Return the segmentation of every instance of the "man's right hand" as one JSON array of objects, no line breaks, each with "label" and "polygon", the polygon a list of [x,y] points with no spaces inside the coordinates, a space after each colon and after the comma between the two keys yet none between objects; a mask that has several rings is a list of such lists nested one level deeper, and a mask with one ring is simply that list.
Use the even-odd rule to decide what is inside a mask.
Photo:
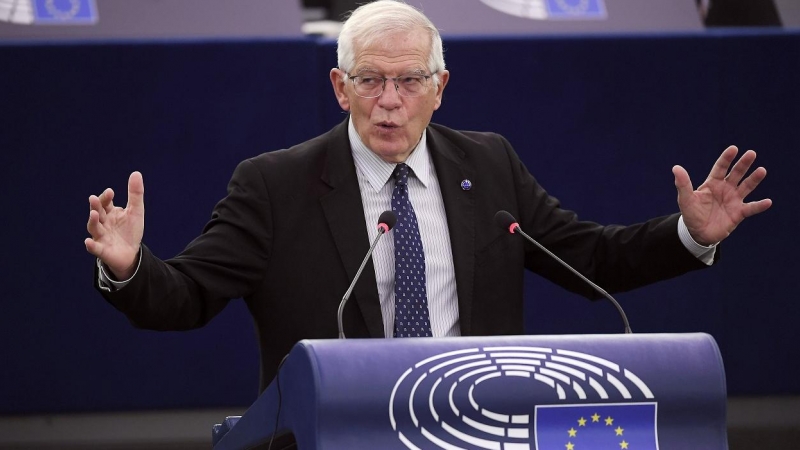
[{"label": "man's right hand", "polygon": [[143,200],[144,190],[142,175],[138,172],[134,172],[129,176],[128,189],[128,202],[125,208],[115,207],[113,203],[114,191],[108,187],[99,197],[94,195],[89,197],[90,210],[87,229],[91,236],[85,239],[85,245],[88,252],[99,258],[112,273],[116,279],[121,281],[129,279],[135,272],[137,260],[144,229],[144,204]]}]

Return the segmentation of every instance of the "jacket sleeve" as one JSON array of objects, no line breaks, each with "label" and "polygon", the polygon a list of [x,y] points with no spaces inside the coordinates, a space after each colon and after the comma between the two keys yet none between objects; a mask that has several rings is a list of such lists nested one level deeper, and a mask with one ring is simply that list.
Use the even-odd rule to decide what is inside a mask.
[{"label": "jacket sleeve", "polygon": [[[592,222],[579,220],[577,214],[561,207],[559,200],[549,195],[529,172],[507,141],[500,136],[507,153],[516,189],[518,211],[516,215],[523,230],[586,277],[610,292],[625,291],[683,274],[689,271],[708,267],[690,253],[681,242],[677,230],[679,214],[668,215],[630,226],[610,225],[605,226]],[[571,291],[590,298],[601,297],[592,288],[533,245],[525,243],[525,267]]]},{"label": "jacket sleeve", "polygon": [[229,300],[249,295],[262,282],[270,256],[271,230],[271,216],[269,196],[262,175],[249,159],[239,164],[229,183],[227,196],[216,205],[211,218],[200,236],[195,239],[176,257],[162,262],[143,244],[139,271],[125,287],[112,292],[99,289],[105,298],[137,327],[158,330],[183,330],[203,326],[226,306]]}]

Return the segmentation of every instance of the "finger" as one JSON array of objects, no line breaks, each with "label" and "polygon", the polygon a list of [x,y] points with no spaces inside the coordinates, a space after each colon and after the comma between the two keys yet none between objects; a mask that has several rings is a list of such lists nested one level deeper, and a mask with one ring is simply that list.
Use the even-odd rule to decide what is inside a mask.
[{"label": "finger", "polygon": [[100,220],[100,214],[97,210],[92,210],[89,215],[89,219],[87,223],[87,230],[94,240],[102,238],[105,234],[105,228]]},{"label": "finger", "polygon": [[86,238],[84,242],[87,251],[95,257],[100,258],[102,254],[103,250],[103,245],[96,241],[91,238]]},{"label": "finger", "polygon": [[732,162],[735,158],[738,151],[737,147],[732,145],[722,152],[722,153],[713,166],[708,178],[723,181],[727,175],[729,169]]},{"label": "finger", "polygon": [[764,167],[758,167],[757,169],[741,182],[737,189],[743,199],[755,190],[758,185],[766,178],[767,172]]},{"label": "finger", "polygon": [[130,175],[128,185],[128,201],[126,209],[132,212],[138,213],[142,213],[144,208],[144,200],[143,202],[144,191],[143,178],[140,172],[136,171]]},{"label": "finger", "polygon": [[106,213],[110,213],[114,209],[113,200],[114,196],[114,192],[111,188],[107,188],[99,197],[102,208],[104,209]]},{"label": "finger", "polygon": [[758,201],[750,202],[744,205],[742,212],[745,217],[750,217],[757,214],[764,212],[772,206],[772,199],[763,199]]},{"label": "finger", "polygon": [[730,172],[725,179],[735,185],[739,184],[749,170],[756,157],[756,153],[749,149],[734,165]]},{"label": "finger", "polygon": [[100,222],[105,222],[106,215],[106,211],[102,205],[102,201],[99,196],[92,195],[89,197],[90,211],[90,218],[92,210],[98,214]]},{"label": "finger", "polygon": [[691,180],[687,171],[680,165],[675,165],[672,169],[673,174],[675,178],[675,186],[678,192],[678,200],[680,204],[682,198],[684,199],[691,195],[694,189]]}]

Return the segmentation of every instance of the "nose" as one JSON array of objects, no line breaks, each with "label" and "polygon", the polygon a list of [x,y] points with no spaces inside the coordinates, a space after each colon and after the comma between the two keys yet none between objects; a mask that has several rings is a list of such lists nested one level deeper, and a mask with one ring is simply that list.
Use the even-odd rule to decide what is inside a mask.
[{"label": "nose", "polygon": [[402,103],[401,97],[398,91],[398,86],[395,80],[391,79],[386,79],[383,91],[378,98],[379,105],[387,109],[393,109],[399,107]]}]

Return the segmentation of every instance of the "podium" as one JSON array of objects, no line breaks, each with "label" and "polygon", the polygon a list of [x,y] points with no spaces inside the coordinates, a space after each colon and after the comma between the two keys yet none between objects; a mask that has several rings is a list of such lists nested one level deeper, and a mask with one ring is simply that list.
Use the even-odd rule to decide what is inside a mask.
[{"label": "podium", "polygon": [[714,339],[705,333],[683,334],[642,334],[327,340],[299,341],[288,355],[276,379],[241,417],[230,417],[214,428],[214,450],[245,449],[268,443],[272,434],[294,433],[299,449],[415,449],[578,450],[590,448],[637,449],[727,449],[726,420],[726,386],[722,359]]}]

